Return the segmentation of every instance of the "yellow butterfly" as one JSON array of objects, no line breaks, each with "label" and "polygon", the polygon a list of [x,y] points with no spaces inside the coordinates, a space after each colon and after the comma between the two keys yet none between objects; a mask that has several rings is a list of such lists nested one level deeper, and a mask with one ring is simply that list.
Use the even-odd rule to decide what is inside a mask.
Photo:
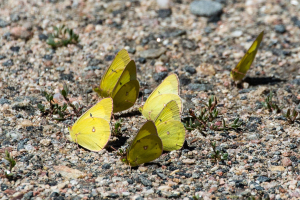
[{"label": "yellow butterfly", "polygon": [[244,78],[252,63],[255,57],[261,42],[263,38],[264,32],[262,31],[253,43],[244,56],[237,65],[234,69],[232,69],[230,76],[235,81],[240,81]]},{"label": "yellow butterfly", "polygon": [[139,94],[139,83],[137,79],[136,70],[136,66],[134,61],[130,59],[128,52],[124,49],[118,53],[110,66],[107,70],[105,74],[102,78],[100,83],[99,88],[94,88],[98,95],[102,97],[111,97],[113,100],[113,111],[114,113],[122,111],[127,109],[133,106]]},{"label": "yellow butterfly", "polygon": [[157,127],[158,134],[162,141],[163,145],[163,149],[166,151],[171,151],[181,149],[184,143],[185,139],[185,128],[183,124],[181,122],[180,111],[176,101],[173,100],[168,103],[167,104],[163,109],[158,116],[155,121],[156,129]]},{"label": "yellow butterfly", "polygon": [[110,127],[110,120],[113,108],[113,103],[111,98],[105,98],[100,101],[95,105],[84,113],[74,124],[73,126],[69,128],[70,135],[73,142],[77,143],[83,147],[92,151],[99,151],[103,149],[107,143],[109,139],[111,134]]},{"label": "yellow butterfly", "polygon": [[180,112],[182,108],[182,103],[179,94],[179,82],[178,78],[176,74],[171,74],[163,80],[163,81],[150,95],[143,106],[140,110],[143,116],[147,118],[149,120],[154,120],[156,119],[158,114],[159,114],[166,104],[172,100],[175,100],[178,105]]},{"label": "yellow butterfly", "polygon": [[127,150],[125,155],[120,159],[124,162],[132,167],[134,167],[140,165],[140,164],[149,162],[156,159],[157,158],[162,154],[163,148],[162,142],[157,133],[157,131],[155,125],[153,121],[147,121],[142,127],[132,142],[130,146]]}]

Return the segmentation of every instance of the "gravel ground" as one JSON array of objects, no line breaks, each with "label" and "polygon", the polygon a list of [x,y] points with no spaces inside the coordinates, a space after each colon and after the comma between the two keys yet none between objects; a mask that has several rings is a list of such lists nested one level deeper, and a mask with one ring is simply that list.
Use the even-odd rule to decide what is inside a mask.
[{"label": "gravel ground", "polygon": [[[270,91],[274,91],[274,100],[285,109],[294,107],[300,111],[300,44],[300,2],[296,0],[224,0],[193,2],[189,0],[157,0],[132,0],[128,1],[92,0],[43,0],[29,1],[1,0],[0,5],[0,125],[1,158],[0,199],[7,199],[171,199],[191,199],[195,195],[205,199],[247,199],[251,197],[258,199],[300,199],[299,150],[300,136],[299,121],[292,124],[281,114],[271,113],[263,107],[262,103]],[[239,116],[243,123],[239,129],[227,131],[206,131],[206,138],[198,131],[187,132],[186,137],[187,145],[181,150],[165,153],[153,162],[131,169],[120,161],[120,157],[110,146],[117,148],[125,148],[145,121],[137,111],[142,102],[159,83],[170,73],[177,73],[181,84],[180,88],[184,106],[183,116],[187,116],[190,108],[198,112],[202,101],[206,102],[211,94],[218,98],[220,114],[227,122]],[[140,97],[134,107],[114,117],[112,124],[122,118],[121,136],[113,136],[106,149],[96,153],[88,151],[69,141],[67,127],[73,124],[76,118],[70,117],[61,122],[55,121],[51,115],[42,115],[37,106],[38,102],[48,105],[41,93],[42,89],[57,96],[64,83],[69,86],[71,101],[75,101],[86,107],[93,105],[97,100],[97,95],[92,92],[92,87],[98,84],[103,74],[118,51],[123,48],[127,49],[131,56],[136,61],[141,89]],[[238,62],[256,37],[262,30],[266,32],[255,60],[244,81],[239,87],[230,80],[230,71]],[[45,41],[55,26],[64,24],[79,35],[80,41],[78,45],[70,45],[53,50]],[[13,180],[9,181],[3,174],[9,164],[4,158],[4,149],[9,150],[16,160]],[[218,148],[229,154],[227,160],[215,163],[210,158],[212,151],[209,141],[216,141]]]}]

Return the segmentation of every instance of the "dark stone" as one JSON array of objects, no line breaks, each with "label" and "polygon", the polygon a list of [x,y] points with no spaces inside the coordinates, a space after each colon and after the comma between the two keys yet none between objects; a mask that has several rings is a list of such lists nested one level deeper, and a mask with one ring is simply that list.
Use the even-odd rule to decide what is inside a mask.
[{"label": "dark stone", "polygon": [[265,189],[263,187],[259,186],[255,186],[254,188],[259,191],[263,191]]},{"label": "dark stone", "polygon": [[291,156],[290,159],[292,162],[297,163],[298,161],[297,157],[295,156]]},{"label": "dark stone", "polygon": [[23,115],[18,113],[18,114],[15,115],[16,118],[23,118]]},{"label": "dark stone", "polygon": [[0,103],[1,105],[6,104],[11,104],[11,101],[3,97],[0,99]]},{"label": "dark stone", "polygon": [[246,180],[234,180],[235,182],[235,186],[238,188],[243,188],[248,185],[247,184]]},{"label": "dark stone", "polygon": [[249,93],[251,90],[252,89],[243,89],[239,91],[239,94]]},{"label": "dark stone", "polygon": [[135,182],[133,180],[128,178],[127,180],[128,184],[133,184]]},{"label": "dark stone", "polygon": [[54,192],[50,195],[50,199],[52,197],[58,197],[59,195],[59,193],[55,192]]},{"label": "dark stone", "polygon": [[66,199],[62,196],[57,196],[59,197],[54,197],[53,200],[62,200]]},{"label": "dark stone", "polygon": [[167,37],[176,37],[186,35],[186,30],[174,29],[176,30],[171,31],[167,33],[166,34]]},{"label": "dark stone", "polygon": [[151,94],[152,90],[148,89],[145,89],[144,92],[144,94]]},{"label": "dark stone", "polygon": [[0,60],[5,59],[7,57],[4,55],[0,55]]},{"label": "dark stone", "polygon": [[157,13],[158,13],[158,17],[161,18],[166,18],[170,16],[171,16],[172,12],[172,10],[170,9],[159,9]]},{"label": "dark stone", "polygon": [[158,73],[157,73],[153,75],[153,79],[157,82],[158,82],[162,81],[166,76],[167,78],[168,72],[160,72]]},{"label": "dark stone", "polygon": [[115,56],[113,55],[106,55],[104,59],[106,60],[104,61],[112,61],[113,60]]},{"label": "dark stone", "polygon": [[68,74],[61,73],[60,75],[60,79],[62,80],[73,81],[73,79],[74,77],[72,72],[71,72]]},{"label": "dark stone", "polygon": [[183,74],[180,78],[180,84],[184,86],[185,86],[191,83],[191,79],[188,77],[184,75]]},{"label": "dark stone", "polygon": [[300,85],[300,79],[295,79],[290,82],[293,84]]},{"label": "dark stone", "polygon": [[143,176],[139,176],[139,179],[141,183],[145,186],[152,186],[152,182]]},{"label": "dark stone", "polygon": [[53,181],[48,183],[49,186],[53,186],[57,185],[57,181]]},{"label": "dark stone", "polygon": [[1,19],[0,20],[0,27],[3,28],[9,25],[9,23]]},{"label": "dark stone", "polygon": [[111,165],[107,163],[106,163],[102,165],[102,169],[110,169],[111,167]]},{"label": "dark stone", "polygon": [[297,147],[297,145],[292,143],[291,145],[290,143],[290,148],[292,149],[296,149]]},{"label": "dark stone", "polygon": [[294,24],[296,26],[300,28],[300,20],[295,16],[291,18],[291,20]]},{"label": "dark stone", "polygon": [[119,195],[115,193],[111,193],[106,197],[111,198],[118,198],[119,196]]},{"label": "dark stone", "polygon": [[135,54],[136,50],[135,48],[129,48],[128,51],[128,53]]},{"label": "dark stone", "polygon": [[38,36],[40,41],[44,41],[48,39],[48,36],[44,34],[39,34]]},{"label": "dark stone", "polygon": [[14,52],[19,52],[20,48],[19,46],[13,46],[9,48],[11,49],[10,50]]},{"label": "dark stone", "polygon": [[2,63],[2,67],[3,66],[9,67],[14,65],[14,63],[12,59],[10,59]]},{"label": "dark stone", "polygon": [[48,60],[52,60],[53,56],[49,54],[48,55],[44,55],[43,58],[43,59]]},{"label": "dark stone", "polygon": [[143,57],[139,57],[138,60],[139,63],[144,64],[146,63],[146,59]]},{"label": "dark stone", "polygon": [[277,33],[281,33],[281,34],[286,32],[286,27],[282,24],[278,24],[280,25],[275,25],[275,30]]},{"label": "dark stone", "polygon": [[259,176],[257,179],[257,181],[261,182],[259,183],[266,182],[270,182],[271,180],[271,179],[265,176]]},{"label": "dark stone", "polygon": [[157,173],[157,174],[160,178],[165,180],[166,178],[167,180],[167,176],[162,173]]},{"label": "dark stone", "polygon": [[16,22],[20,20],[20,18],[18,14],[16,13],[10,15],[10,20],[14,22]]},{"label": "dark stone", "polygon": [[197,72],[195,68],[191,66],[186,66],[184,69],[185,71],[191,74],[195,74]]},{"label": "dark stone", "polygon": [[247,96],[243,96],[239,99],[242,100],[246,100],[247,98]]},{"label": "dark stone", "polygon": [[213,89],[213,86],[210,84],[202,84],[196,83],[192,83],[188,85],[188,89],[194,91],[208,91]]},{"label": "dark stone", "polygon": [[1,191],[4,191],[8,189],[8,186],[5,184],[1,184]]},{"label": "dark stone", "polygon": [[23,196],[22,200],[30,200],[33,196],[33,192],[31,191],[29,192],[28,192]]}]

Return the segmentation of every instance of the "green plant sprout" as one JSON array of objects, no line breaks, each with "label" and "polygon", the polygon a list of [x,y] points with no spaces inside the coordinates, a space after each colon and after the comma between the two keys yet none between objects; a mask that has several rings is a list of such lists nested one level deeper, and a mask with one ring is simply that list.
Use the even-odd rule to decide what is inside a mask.
[{"label": "green plant sprout", "polygon": [[272,101],[273,96],[273,92],[271,91],[265,100],[265,102],[262,102],[262,105],[271,112],[275,111],[276,113],[280,113],[281,111],[281,110],[277,104]]},{"label": "green plant sprout", "polygon": [[66,46],[69,44],[77,44],[79,41],[79,35],[75,34],[73,30],[65,27],[65,25],[60,26],[54,27],[53,26],[54,32],[54,33],[49,35],[49,36],[46,42],[49,45],[53,48],[61,47],[62,46]]},{"label": "green plant sprout", "polygon": [[207,104],[205,104],[204,108],[200,110],[200,112],[198,116],[196,116],[196,115],[192,109],[189,110],[190,117],[185,118],[185,122],[184,125],[186,129],[190,131],[195,129],[199,129],[200,133],[206,136],[203,131],[208,130],[206,129],[217,130],[225,130],[236,129],[240,127],[242,123],[242,122],[239,121],[239,118],[236,118],[232,124],[228,125],[227,126],[224,119],[222,119],[222,126],[220,123],[216,122],[219,112],[216,107],[218,103],[217,99],[213,96],[212,95],[209,99]]},{"label": "green plant sprout", "polygon": [[9,168],[5,173],[6,178],[10,179],[12,178],[14,174],[13,175],[12,170],[16,164],[16,162],[13,157],[13,155],[12,157],[6,148],[5,151],[5,158],[9,163]]},{"label": "green plant sprout", "polygon": [[286,113],[282,112],[284,117],[286,117],[289,123],[292,124],[297,120],[299,120],[300,118],[299,116],[298,118],[299,113],[295,110],[295,108],[292,109],[294,110],[288,109]]},{"label": "green plant sprout", "polygon": [[73,108],[74,111],[77,116],[79,116],[81,108],[78,108],[77,104],[76,106],[72,104],[67,96],[68,96],[69,90],[66,84],[64,82],[63,86],[63,90],[60,91],[60,92],[64,99],[67,103],[65,103],[61,106],[54,102],[53,98],[53,94],[49,94],[45,91],[42,91],[42,94],[50,104],[50,109],[46,109],[45,105],[41,104],[38,104],[37,106],[41,112],[45,115],[50,114],[54,114],[52,115],[58,114],[60,118],[54,118],[55,120],[62,121],[66,119],[65,116],[69,114],[66,111],[68,105]]},{"label": "green plant sprout", "polygon": [[213,151],[211,155],[211,158],[214,159],[214,162],[226,160],[228,159],[228,153],[223,153],[223,151],[221,151],[217,150],[216,142],[210,142],[210,144],[212,147]]},{"label": "green plant sprout", "polygon": [[113,132],[115,136],[119,136],[121,133],[121,128],[123,120],[121,119],[117,121],[114,126]]}]

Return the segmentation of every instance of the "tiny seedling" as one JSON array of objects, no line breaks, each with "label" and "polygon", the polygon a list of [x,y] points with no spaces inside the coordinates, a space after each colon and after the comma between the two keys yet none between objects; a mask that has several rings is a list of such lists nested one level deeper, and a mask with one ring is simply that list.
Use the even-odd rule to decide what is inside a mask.
[{"label": "tiny seedling", "polygon": [[115,136],[119,136],[121,133],[121,128],[123,120],[121,119],[117,121],[114,126],[113,132]]},{"label": "tiny seedling", "polygon": [[9,168],[5,173],[6,178],[10,179],[12,178],[14,174],[13,175],[12,170],[16,164],[16,162],[13,157],[13,155],[12,157],[6,148],[5,153],[5,158],[9,163]]},{"label": "tiny seedling", "polygon": [[226,160],[228,159],[228,153],[225,153],[222,151],[217,150],[216,142],[210,142],[210,144],[212,148],[213,152],[211,154],[211,158],[214,159],[214,162]]},{"label": "tiny seedling", "polygon": [[298,118],[299,113],[295,110],[295,108],[292,109],[294,110],[288,109],[286,113],[282,112],[284,117],[286,117],[289,123],[292,124],[297,120],[299,120],[300,118],[299,116]]},{"label": "tiny seedling", "polygon": [[222,119],[222,124],[217,122],[216,122],[219,112],[216,107],[218,103],[217,99],[213,96],[211,96],[207,104],[204,104],[204,108],[201,109],[199,114],[197,117],[195,113],[191,108],[189,111],[190,117],[185,118],[185,122],[184,125],[186,129],[190,131],[196,129],[197,129],[205,136],[206,136],[203,131],[208,130],[206,129],[217,130],[225,130],[236,129],[240,127],[242,123],[242,122],[239,121],[239,118],[236,118],[232,124],[228,125],[227,126],[224,119]]},{"label": "tiny seedling", "polygon": [[273,92],[271,91],[267,97],[263,103],[262,101],[262,105],[271,112],[280,113],[281,111],[281,110],[277,104],[272,101],[273,96]]},{"label": "tiny seedling", "polygon": [[49,35],[49,36],[46,42],[49,45],[53,48],[61,47],[62,46],[66,46],[69,44],[77,44],[79,41],[79,35],[75,34],[73,30],[65,27],[65,25],[60,26],[54,27],[53,26],[54,32],[54,33]]},{"label": "tiny seedling", "polygon": [[46,106],[42,104],[38,104],[37,106],[39,109],[43,114],[43,115],[52,114],[54,115],[57,114],[61,117],[60,118],[56,118],[54,119],[60,121],[65,120],[65,116],[69,114],[66,111],[68,105],[73,108],[74,111],[77,116],[79,116],[81,108],[77,108],[79,107],[72,104],[67,96],[68,96],[69,90],[66,84],[64,82],[63,88],[60,92],[64,99],[67,103],[63,103],[63,105],[61,106],[57,103],[54,102],[53,98],[53,94],[49,94],[45,91],[42,91],[42,94],[50,104],[50,108],[46,110]]}]

